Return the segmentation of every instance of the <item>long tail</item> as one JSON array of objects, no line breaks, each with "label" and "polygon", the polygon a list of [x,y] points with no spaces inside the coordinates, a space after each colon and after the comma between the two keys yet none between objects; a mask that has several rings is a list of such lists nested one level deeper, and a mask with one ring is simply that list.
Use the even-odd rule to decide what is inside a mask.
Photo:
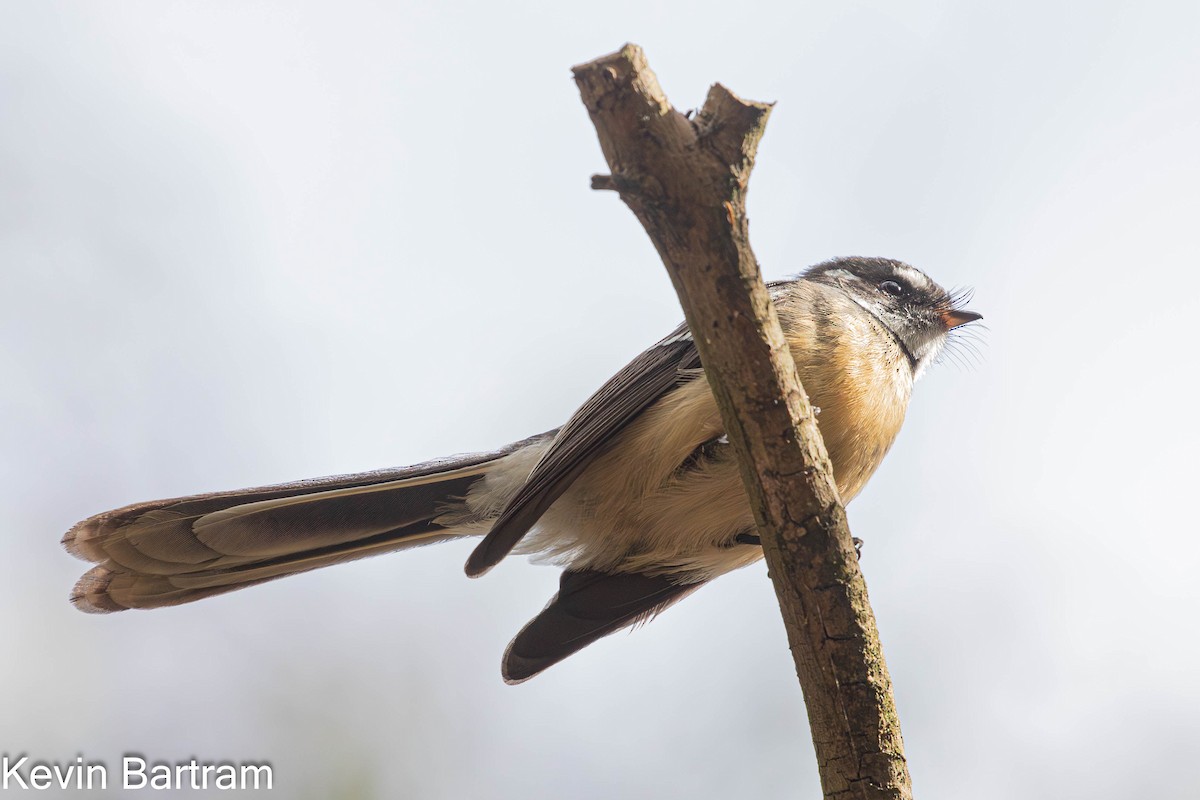
[{"label": "long tail", "polygon": [[[504,460],[529,445],[547,444],[556,432],[552,431],[489,453],[460,456],[408,467],[142,503],[96,515],[75,525],[62,539],[67,551],[96,565],[77,581],[70,599],[82,612],[101,613],[178,605],[336,563],[486,531],[544,448],[535,446]],[[511,642],[502,662],[502,675],[509,684],[524,681],[606,635],[654,616],[699,587],[699,583],[678,583],[674,576],[569,570],[563,573],[558,594]],[[494,478],[479,489],[480,505],[463,501],[471,489],[490,475]]]},{"label": "long tail", "polygon": [[497,461],[531,441],[527,440],[491,453],[460,456],[409,467],[143,503],[96,515],[75,525],[63,538],[63,544],[73,555],[98,564],[79,579],[70,598],[77,608],[88,613],[105,613],[134,608],[146,609],[185,603],[285,576],[349,560],[463,536],[463,531],[434,521],[466,495],[474,483],[484,478]]}]

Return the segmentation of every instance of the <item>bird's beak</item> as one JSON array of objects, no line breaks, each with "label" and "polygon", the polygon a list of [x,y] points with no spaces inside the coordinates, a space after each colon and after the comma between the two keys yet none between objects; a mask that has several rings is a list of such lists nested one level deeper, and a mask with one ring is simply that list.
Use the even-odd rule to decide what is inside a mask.
[{"label": "bird's beak", "polygon": [[941,312],[941,317],[948,331],[977,320],[982,319],[982,315],[978,313],[964,310],[949,310]]}]

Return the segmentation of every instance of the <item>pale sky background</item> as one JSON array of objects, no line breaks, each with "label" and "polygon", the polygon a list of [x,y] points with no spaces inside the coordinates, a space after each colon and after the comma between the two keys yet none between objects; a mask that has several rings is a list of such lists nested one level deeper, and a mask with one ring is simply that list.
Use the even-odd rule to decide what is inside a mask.
[{"label": "pale sky background", "polygon": [[839,254],[884,255],[911,261],[948,286],[973,286],[988,329],[968,367],[946,362],[919,384],[903,435],[850,514],[893,676],[916,793],[924,799],[1200,797],[1200,580],[1196,514],[1200,176],[1200,12],[1197,2],[610,2],[603,5],[409,2],[10,2],[0,5],[0,557],[0,749],[45,760],[117,759],[129,750],[160,760],[271,760],[283,798],[782,798],[819,796],[806,717],[771,586],[761,564],[721,579],[644,628],[607,639],[518,688],[501,683],[498,664],[506,642],[553,594],[557,572],[513,558],[478,582],[462,576],[469,541],[342,566],[175,609],[91,618],[71,609],[66,593],[84,566],[59,549],[60,534],[81,517],[134,501],[402,464],[496,446],[560,424],[603,380],[682,317],[650,242],[616,196],[587,188],[603,160],[568,67],[637,41],[678,108],[697,106],[714,80],[749,98],[777,101],[751,185],[752,242],[769,278]]}]

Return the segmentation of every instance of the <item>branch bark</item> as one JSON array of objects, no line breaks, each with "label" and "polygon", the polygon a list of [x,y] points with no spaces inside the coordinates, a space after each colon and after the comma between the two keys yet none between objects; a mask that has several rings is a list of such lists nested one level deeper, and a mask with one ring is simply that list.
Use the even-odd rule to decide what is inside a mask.
[{"label": "branch bark", "polygon": [[662,258],[678,294],[733,446],[736,450],[776,591],[808,712],[825,798],[911,798],[910,784],[890,682],[867,593],[825,448],[749,242],[745,200],[749,177],[772,104],[743,101],[719,84],[713,86],[701,111],[690,119],[672,108],[639,47],[628,44],[618,52],[573,68],[575,80],[598,134],[611,174],[593,176],[592,188],[617,191],[643,225]]}]

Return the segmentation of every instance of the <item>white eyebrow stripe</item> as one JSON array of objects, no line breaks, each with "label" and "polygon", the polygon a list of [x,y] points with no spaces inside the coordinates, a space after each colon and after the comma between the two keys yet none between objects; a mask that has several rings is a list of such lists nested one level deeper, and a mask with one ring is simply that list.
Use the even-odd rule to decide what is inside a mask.
[{"label": "white eyebrow stripe", "polygon": [[910,285],[917,287],[923,287],[927,288],[930,284],[930,279],[922,272],[906,264],[897,263],[894,268],[897,274],[907,279]]}]

